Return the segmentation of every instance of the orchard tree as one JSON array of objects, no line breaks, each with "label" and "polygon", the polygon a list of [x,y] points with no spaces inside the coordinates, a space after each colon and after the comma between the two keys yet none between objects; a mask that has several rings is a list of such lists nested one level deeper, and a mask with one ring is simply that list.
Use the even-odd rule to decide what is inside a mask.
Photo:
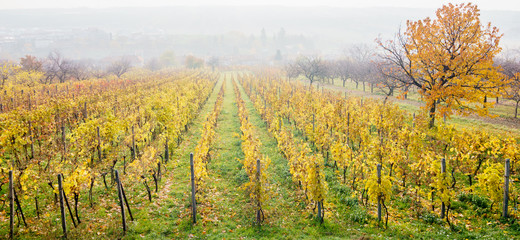
[{"label": "orchard tree", "polygon": [[436,11],[436,18],[416,21],[407,21],[406,30],[397,34],[395,40],[384,42],[378,39],[378,43],[383,50],[381,56],[385,62],[383,68],[386,76],[404,84],[416,86],[426,103],[425,107],[429,114],[429,126],[434,127],[436,114],[449,115],[454,111],[465,114],[471,112],[486,115],[491,104],[483,101],[485,97],[493,97],[499,94],[497,88],[505,84],[493,65],[493,59],[501,50],[499,43],[502,36],[496,27],[492,27],[490,23],[483,25],[480,21],[480,12],[476,5],[469,4],[445,5]]},{"label": "orchard tree", "polygon": [[502,60],[498,61],[498,65],[499,65],[503,74],[506,79],[510,80],[510,84],[504,87],[505,91],[505,97],[515,102],[515,113],[514,117],[517,118],[518,116],[518,109],[520,102],[520,61],[513,59],[508,59],[506,60]]},{"label": "orchard tree", "polygon": [[356,90],[359,86],[359,82],[363,82],[363,91],[365,91],[365,82],[369,80],[368,76],[372,74],[372,64],[374,52],[368,45],[364,44],[357,44],[348,49],[345,54],[349,56],[352,61],[350,79],[356,83]]},{"label": "orchard tree", "polygon": [[146,65],[145,68],[151,70],[151,71],[155,71],[159,70],[163,67],[160,60],[159,59],[154,57],[149,60]]},{"label": "orchard tree", "polygon": [[108,74],[109,76],[108,67],[109,63],[108,63],[104,61],[99,61],[89,60],[85,62],[89,73],[91,77],[99,79],[105,78]]},{"label": "orchard tree", "polygon": [[320,78],[323,77],[326,71],[325,68],[324,63],[320,57],[312,56],[301,56],[295,61],[293,66],[298,73],[305,76],[310,82],[310,87],[316,81]]},{"label": "orchard tree", "polygon": [[53,79],[58,79],[59,83],[63,83],[70,78],[73,71],[73,66],[72,61],[64,57],[61,53],[57,51],[52,51],[49,55],[44,65],[44,69],[46,73],[45,83],[51,83]]},{"label": "orchard tree", "polygon": [[186,68],[194,69],[201,68],[204,66],[204,60],[200,58],[196,57],[192,55],[187,55],[185,59],[185,64]]},{"label": "orchard tree", "polygon": [[35,56],[30,55],[26,55],[25,57],[20,58],[20,64],[22,68],[22,70],[27,71],[43,71],[43,62],[35,57]]},{"label": "orchard tree", "polygon": [[343,85],[343,87],[345,87],[346,83],[346,81],[352,77],[352,73],[353,71],[354,65],[353,61],[349,58],[343,58],[345,59],[341,59],[336,62],[337,68],[336,67],[337,75],[341,80]]},{"label": "orchard tree", "polygon": [[323,65],[324,69],[324,72],[322,77],[329,83],[333,85],[334,85],[334,78],[335,80],[338,76],[339,78],[338,66],[337,61],[333,61],[329,60],[330,61],[324,61]]},{"label": "orchard tree", "polygon": [[299,75],[300,74],[298,69],[295,64],[286,64],[284,67],[284,71],[286,75],[287,79],[291,80],[292,79],[296,79]]},{"label": "orchard tree", "polygon": [[170,67],[175,65],[175,54],[173,51],[169,50],[161,54],[161,55],[159,58],[159,60],[162,66],[165,67]]},{"label": "orchard tree", "polygon": [[385,99],[385,103],[390,96],[394,96],[394,94],[397,89],[402,87],[402,83],[398,81],[395,81],[387,76],[386,75],[379,66],[383,65],[379,62],[375,62],[371,65],[372,70],[370,75],[371,83],[376,85],[386,96]]},{"label": "orchard tree", "polygon": [[215,56],[213,56],[208,59],[207,64],[208,65],[211,67],[212,71],[215,71],[215,68],[219,66],[219,58]]},{"label": "orchard tree", "polygon": [[121,78],[122,75],[130,70],[132,66],[132,62],[130,58],[131,57],[120,57],[120,58],[114,61],[108,66],[107,71],[109,73],[113,74],[118,77],[116,78]]},{"label": "orchard tree", "polygon": [[90,76],[89,62],[85,60],[78,60],[72,62],[71,65],[72,70],[71,71],[71,76],[75,79],[79,81],[88,79]]}]

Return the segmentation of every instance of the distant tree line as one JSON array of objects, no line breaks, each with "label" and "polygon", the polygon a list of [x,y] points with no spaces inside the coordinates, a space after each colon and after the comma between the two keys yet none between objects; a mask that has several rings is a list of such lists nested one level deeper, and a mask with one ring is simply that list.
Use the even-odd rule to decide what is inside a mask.
[{"label": "distant tree line", "polygon": [[316,82],[335,84],[335,80],[340,80],[344,88],[348,80],[350,80],[356,84],[356,89],[358,89],[361,82],[363,89],[365,89],[367,84],[373,84],[380,83],[375,81],[380,79],[379,75],[380,73],[377,67],[374,56],[374,50],[365,45],[357,45],[345,51],[344,56],[340,58],[331,60],[325,60],[318,56],[300,56],[294,61],[285,66],[285,70],[287,78],[295,78],[299,76],[303,76],[309,81],[311,85]]},{"label": "distant tree line", "polygon": [[[356,89],[362,88],[363,91],[367,91],[367,85],[372,93],[375,88],[386,95],[386,99],[397,94],[406,99],[409,92],[413,89],[421,92],[421,88],[414,84],[411,77],[406,74],[406,71],[395,66],[394,62],[385,57],[384,53],[378,52],[376,48],[371,48],[365,45],[356,45],[344,51],[343,57],[335,59],[325,59],[319,56],[301,56],[285,65],[284,69],[287,79],[293,79],[302,77],[309,82],[311,87],[317,83],[332,84],[337,84],[336,81],[340,81],[340,83],[344,88],[348,81],[354,83]],[[499,74],[498,76],[504,84],[495,84],[493,91],[498,103],[498,96],[515,102],[515,111],[514,116],[518,119],[520,103],[520,58],[510,56],[506,57],[505,54],[495,58],[494,64]],[[486,96],[480,101],[484,104],[489,101]],[[490,92],[490,88],[485,90]],[[395,51],[399,51],[396,47]]]},{"label": "distant tree line", "polygon": [[72,80],[82,81],[91,78],[102,78],[112,74],[118,78],[130,70],[135,63],[135,58],[131,57],[118,57],[106,62],[90,60],[74,60],[64,57],[59,51],[54,51],[49,54],[47,58],[38,58],[31,55],[27,55],[21,58],[19,63],[8,62],[0,63],[2,71],[2,87],[9,76],[15,75],[17,71],[24,71],[28,73],[39,73],[40,77],[36,80],[41,84],[61,83]]},{"label": "distant tree line", "polygon": [[[40,58],[30,55],[20,58],[20,62],[4,61],[0,61],[0,88],[1,90],[10,78],[17,83],[24,83],[29,84],[38,83],[43,84],[62,83],[68,81],[80,81],[92,78],[104,78],[110,76],[121,78],[141,61],[138,56],[126,56],[112,57],[100,60],[84,59],[76,60],[66,57],[58,51],[53,51],[45,58]],[[149,70],[154,71],[167,67],[175,66],[175,56],[173,51],[165,51],[160,57],[152,58],[143,67]],[[24,72],[23,77],[20,73]]]}]

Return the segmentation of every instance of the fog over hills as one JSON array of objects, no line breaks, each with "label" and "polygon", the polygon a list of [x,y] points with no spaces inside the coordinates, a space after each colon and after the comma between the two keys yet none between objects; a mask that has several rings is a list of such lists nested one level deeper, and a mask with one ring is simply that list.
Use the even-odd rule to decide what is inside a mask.
[{"label": "fog over hills", "polygon": [[[77,58],[102,58],[110,55],[139,54],[146,58],[156,55],[167,49],[175,51],[176,55],[194,54],[206,56],[215,55],[258,55],[267,58],[279,50],[286,56],[301,54],[319,54],[330,56],[342,54],[342,50],[351,44],[361,43],[374,44],[374,39],[380,36],[387,40],[397,32],[400,26],[405,26],[408,19],[415,20],[434,16],[435,9],[380,8],[356,8],[253,6],[205,6],[199,7],[187,6],[181,7],[147,8],[61,9],[0,10],[0,59],[15,59],[28,53],[44,57],[52,49],[58,49]],[[520,12],[510,11],[482,11],[481,20],[498,27],[504,35],[501,43],[507,48],[515,48],[520,46],[520,25],[515,24],[520,17]],[[266,32],[262,36],[262,28]]]}]

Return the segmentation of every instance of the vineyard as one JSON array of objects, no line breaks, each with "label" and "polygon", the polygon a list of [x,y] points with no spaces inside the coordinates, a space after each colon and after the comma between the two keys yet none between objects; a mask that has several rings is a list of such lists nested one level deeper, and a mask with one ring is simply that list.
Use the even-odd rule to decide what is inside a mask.
[{"label": "vineyard", "polygon": [[224,72],[185,70],[148,72],[132,71],[121,77],[29,86],[21,84],[10,84],[0,95],[0,236],[4,239],[55,239],[63,236],[72,239],[104,239],[271,238],[278,239],[355,238],[414,238],[511,239],[520,235],[519,218],[520,187],[519,180],[520,140],[517,135],[491,133],[485,129],[463,128],[443,123],[431,128],[426,113],[410,113],[392,102],[352,96],[289,79],[272,69]]}]

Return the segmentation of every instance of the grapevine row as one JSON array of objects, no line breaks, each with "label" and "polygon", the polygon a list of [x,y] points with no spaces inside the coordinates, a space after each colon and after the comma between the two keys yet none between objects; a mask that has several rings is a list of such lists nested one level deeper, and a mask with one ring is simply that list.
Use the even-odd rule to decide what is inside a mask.
[{"label": "grapevine row", "polygon": [[203,124],[201,131],[201,138],[196,145],[195,150],[193,156],[195,180],[195,183],[197,187],[197,191],[203,190],[206,182],[208,178],[207,166],[211,160],[211,148],[216,138],[215,132],[217,126],[218,118],[221,112],[225,90],[226,81],[223,81],[215,103],[213,109]]},{"label": "grapevine row", "polygon": [[[301,140],[297,140],[290,129],[284,126],[280,118],[267,104],[259,95],[249,95],[255,107],[269,126],[269,130],[275,137],[278,143],[278,147],[288,161],[293,181],[305,192],[306,199],[312,208],[318,210],[318,218],[323,221],[324,214],[324,202],[328,187],[325,178],[323,171],[324,166],[323,161],[323,156],[320,154],[314,154],[309,145]],[[247,82],[243,81],[245,92],[250,92],[248,87],[252,87]]]},{"label": "grapevine row", "polygon": [[[177,72],[172,74],[154,75],[144,78],[140,76],[131,76],[126,80],[115,81],[95,80],[80,82],[75,86],[83,84],[92,86],[88,88],[66,88],[67,84],[56,85],[57,93],[46,102],[42,101],[37,104],[21,104],[12,109],[0,113],[0,143],[2,147],[0,154],[0,163],[2,179],[7,179],[7,169],[15,170],[15,191],[25,199],[34,199],[36,206],[36,216],[43,212],[52,212],[54,207],[44,196],[49,187],[53,191],[56,202],[57,190],[56,175],[60,174],[64,176],[64,193],[75,200],[75,210],[78,221],[78,202],[81,207],[80,194],[88,190],[91,208],[93,205],[92,196],[94,184],[102,177],[104,185],[108,189],[106,175],[114,182],[113,172],[116,167],[121,167],[131,181],[131,186],[139,182],[144,183],[151,201],[151,196],[148,182],[154,181],[156,185],[161,173],[160,158],[167,162],[169,150],[181,141],[181,132],[186,130],[189,122],[198,114],[198,110],[204,104],[216,82],[216,75],[202,74],[194,72]],[[158,150],[164,148],[164,154]],[[7,213],[1,210],[2,215]]]},{"label": "grapevine row", "polygon": [[233,83],[238,109],[238,113],[240,121],[241,137],[242,142],[241,145],[242,152],[245,154],[244,158],[241,162],[250,180],[245,185],[250,198],[254,203],[256,215],[256,221],[259,225],[265,218],[265,216],[261,205],[266,201],[268,197],[267,188],[268,184],[267,177],[267,170],[270,164],[270,159],[265,155],[260,152],[261,143],[256,135],[256,130],[250,121],[249,114],[244,101],[241,96],[238,86],[233,79]]},{"label": "grapevine row", "polygon": [[[520,158],[520,145],[513,135],[507,136],[498,136],[478,130],[458,129],[449,125],[441,125],[435,129],[428,129],[426,117],[422,115],[411,116],[393,104],[370,99],[352,97],[346,98],[335,92],[314,89],[299,83],[285,81],[274,75],[251,75],[243,75],[240,79],[246,91],[256,103],[257,107],[272,129],[279,129],[283,122],[292,123],[325,158],[326,164],[335,168],[339,178],[359,194],[363,202],[395,194],[407,195],[416,200],[416,205],[413,209],[418,212],[436,205],[446,205],[448,211],[458,192],[479,194],[487,197],[495,204],[500,204],[502,191],[503,161],[510,158],[512,175],[518,171],[517,163]],[[518,201],[517,183],[513,179],[510,194],[514,201]],[[374,179],[377,164],[381,164],[383,168],[382,181]],[[441,158],[446,158],[448,169],[441,173]]]}]

